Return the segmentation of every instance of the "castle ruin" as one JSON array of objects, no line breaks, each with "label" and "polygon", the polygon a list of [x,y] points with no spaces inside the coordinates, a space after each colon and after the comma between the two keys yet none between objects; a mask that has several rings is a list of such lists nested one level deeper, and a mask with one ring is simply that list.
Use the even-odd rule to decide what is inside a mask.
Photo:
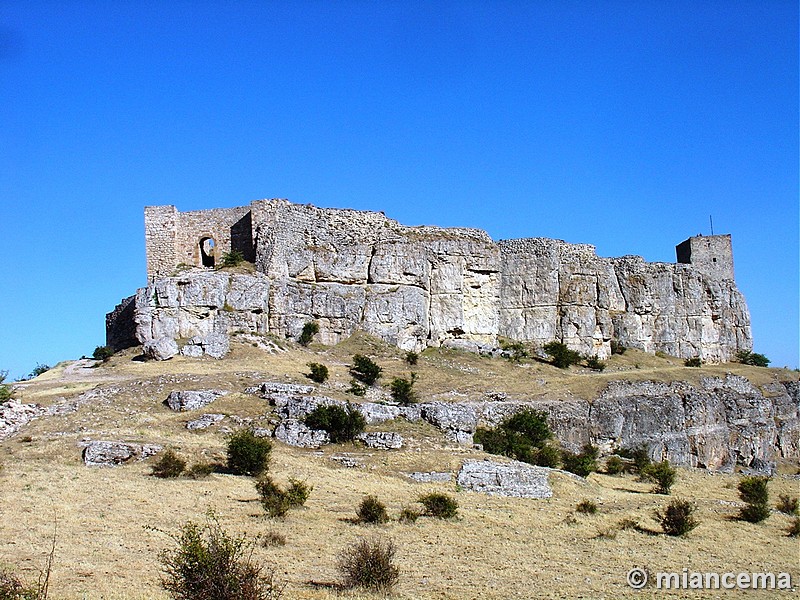
[{"label": "castle ruin", "polygon": [[[166,337],[180,342],[184,354],[201,355],[217,341],[235,332],[296,337],[306,322],[316,321],[320,326],[319,341],[333,345],[360,329],[409,351],[437,345],[479,350],[496,347],[500,337],[540,346],[555,339],[582,353],[607,358],[612,340],[647,351],[714,361],[730,360],[737,351],[753,347],[746,302],[734,283],[731,239],[729,235],[695,236],[676,246],[677,263],[649,263],[637,256],[598,258],[594,246],[541,238],[495,241],[478,229],[404,226],[380,213],[340,209],[327,209],[275,199],[255,201],[245,207],[183,212],[170,205],[145,207],[145,230],[148,284],[107,316],[108,344],[118,348]],[[237,251],[256,267],[252,275],[218,270],[224,254]]]}]

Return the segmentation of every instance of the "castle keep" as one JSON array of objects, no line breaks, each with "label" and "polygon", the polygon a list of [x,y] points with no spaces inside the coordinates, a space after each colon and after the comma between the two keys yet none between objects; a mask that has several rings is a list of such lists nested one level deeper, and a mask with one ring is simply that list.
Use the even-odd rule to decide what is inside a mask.
[{"label": "castle keep", "polygon": [[[332,345],[361,329],[407,350],[441,345],[474,350],[496,347],[499,336],[540,346],[556,339],[583,353],[607,357],[612,339],[631,347],[683,357],[698,356],[706,360],[728,360],[739,350],[752,348],[748,309],[734,282],[731,236],[695,236],[676,246],[677,263],[648,263],[638,256],[599,258],[593,246],[541,238],[495,241],[479,229],[404,226],[380,213],[297,205],[284,200],[258,200],[245,207],[179,213],[174,206],[146,207],[145,217],[148,284],[107,316],[108,343],[116,348],[166,338],[181,342],[183,354],[224,354],[230,334],[265,334],[296,337],[306,322],[315,320],[320,326],[319,340]],[[236,250],[256,266],[253,275],[218,271],[223,254]]]}]

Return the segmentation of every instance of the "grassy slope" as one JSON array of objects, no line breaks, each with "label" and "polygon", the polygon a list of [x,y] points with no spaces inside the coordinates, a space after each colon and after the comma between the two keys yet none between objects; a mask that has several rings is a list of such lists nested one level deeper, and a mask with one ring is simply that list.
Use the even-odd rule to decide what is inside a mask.
[{"label": "grassy slope", "polygon": [[[449,444],[430,425],[396,422],[374,428],[401,431],[409,444],[402,452],[384,452],[349,446],[327,447],[321,452],[275,445],[271,472],[276,479],[303,478],[315,487],[306,507],[277,522],[265,518],[250,478],[216,474],[204,480],[156,480],[143,462],[112,469],[85,468],[79,459],[81,439],[119,439],[167,444],[191,461],[220,459],[224,454],[224,436],[215,429],[189,433],[183,425],[193,414],[169,412],[161,403],[171,389],[223,388],[235,392],[207,407],[209,411],[267,420],[265,402],[240,392],[262,380],[305,382],[306,362],[327,363],[333,375],[319,392],[346,400],[347,363],[354,352],[372,354],[385,369],[384,379],[410,372],[399,351],[361,336],[333,348],[313,347],[269,355],[249,346],[236,346],[230,357],[221,361],[176,358],[165,363],[135,363],[132,352],[121,353],[100,369],[55,368],[19,391],[20,400],[47,405],[73,397],[93,387],[116,389],[114,398],[96,397],[71,414],[34,421],[18,435],[0,444],[0,562],[16,566],[30,580],[44,563],[55,522],[57,529],[56,557],[50,598],[160,598],[158,550],[171,546],[170,538],[143,526],[174,532],[188,519],[201,520],[206,509],[214,508],[226,528],[255,536],[274,529],[287,536],[285,547],[256,549],[256,558],[274,563],[290,598],[335,598],[337,593],[322,584],[336,581],[336,555],[343,546],[359,536],[379,532],[396,540],[402,576],[398,591],[402,598],[671,597],[666,591],[632,592],[625,583],[625,574],[632,566],[646,566],[655,571],[789,571],[800,579],[800,547],[783,533],[790,519],[776,512],[761,526],[731,520],[737,511],[736,477],[681,469],[673,495],[697,501],[701,525],[683,540],[628,530],[609,538],[597,533],[615,532],[621,518],[634,518],[646,529],[658,530],[651,512],[669,501],[633,478],[592,475],[585,484],[560,475],[553,475],[554,498],[540,501],[491,497],[457,490],[454,484],[417,484],[402,475],[415,470],[456,470],[464,457],[485,455]],[[568,373],[534,361],[521,366],[458,352],[428,350],[420,360],[418,390],[422,399],[481,399],[486,391],[503,391],[513,398],[592,398],[608,380],[622,378],[698,381],[702,375],[744,374],[759,385],[797,377],[797,373],[732,365],[686,369],[678,359],[659,358],[633,351],[612,358],[604,374],[573,368]],[[414,526],[394,523],[378,528],[353,525],[349,521],[363,494],[377,494],[395,515],[424,491],[446,491],[459,499],[461,519],[454,521],[419,520]],[[800,494],[800,481],[782,475],[769,484],[773,500],[781,493]],[[345,469],[328,457],[346,451],[364,459],[364,469]],[[585,498],[596,500],[601,511],[593,517],[574,513],[576,503]],[[686,592],[693,598],[718,597],[721,593]],[[784,472],[797,471],[796,463],[784,466]],[[767,597],[769,592],[749,592],[756,597]]]}]

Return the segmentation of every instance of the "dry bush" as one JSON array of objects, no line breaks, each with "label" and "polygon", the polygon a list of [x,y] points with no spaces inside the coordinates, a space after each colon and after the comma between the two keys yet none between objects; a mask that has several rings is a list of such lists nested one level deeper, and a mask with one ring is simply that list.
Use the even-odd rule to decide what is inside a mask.
[{"label": "dry bush", "polygon": [[377,537],[370,539],[362,538],[344,549],[339,556],[338,567],[343,579],[343,587],[348,588],[360,588],[382,592],[389,592],[395,586],[399,578],[399,568],[393,563],[396,550],[393,542],[389,539]]},{"label": "dry bush", "polygon": [[389,520],[385,505],[379,501],[377,497],[372,495],[368,495],[363,498],[357,511],[357,519],[359,523],[372,524],[382,524]]}]

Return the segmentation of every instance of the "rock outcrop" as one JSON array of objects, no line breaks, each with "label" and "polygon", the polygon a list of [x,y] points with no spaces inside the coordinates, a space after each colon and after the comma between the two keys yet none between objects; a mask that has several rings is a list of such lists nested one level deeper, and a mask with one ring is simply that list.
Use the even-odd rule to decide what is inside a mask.
[{"label": "rock outcrop", "polygon": [[223,390],[178,390],[170,392],[164,403],[171,409],[175,411],[189,411],[198,409],[208,405],[218,398],[228,393]]},{"label": "rock outcrop", "polygon": [[31,420],[47,413],[47,410],[35,404],[25,404],[13,399],[0,403],[0,440],[4,439],[12,435]]},{"label": "rock outcrop", "polygon": [[92,441],[85,446],[83,452],[83,461],[88,466],[117,466],[133,460],[142,460],[161,451],[164,447],[157,445],[139,444],[116,441]]},{"label": "rock outcrop", "polygon": [[553,493],[548,481],[549,469],[516,461],[502,462],[487,460],[480,461],[469,460],[464,462],[457,476],[457,483],[465,489],[492,495],[512,497],[544,499],[552,497]]},{"label": "rock outcrop", "polygon": [[[498,335],[540,346],[556,339],[583,353],[608,356],[612,339],[649,352],[662,351],[681,357],[698,356],[706,360],[728,360],[738,350],[752,348],[748,309],[733,280],[724,275],[732,272],[732,256],[719,257],[730,269],[712,270],[692,264],[645,263],[640,257],[599,258],[592,246],[539,238],[494,242],[483,230],[404,226],[378,213],[319,208],[276,200],[252,202],[247,218],[248,235],[232,236],[233,228],[245,224],[242,210],[210,211],[204,225],[202,210],[187,220],[175,211],[151,211],[147,217],[167,219],[155,244],[156,223],[148,223],[148,263],[151,282],[107,316],[107,342],[115,348],[162,339],[187,340],[180,351],[185,355],[221,357],[228,351],[228,336],[235,331],[247,336],[267,334],[295,338],[309,320],[319,324],[318,341],[333,345],[360,329],[407,350],[420,350],[427,346],[450,346],[487,352],[496,347]],[[179,262],[201,266],[200,250],[187,242],[192,231],[217,231],[226,244],[242,243],[241,252],[255,259],[255,273],[248,275],[197,268],[177,274]],[[235,220],[225,229],[225,218]]]}]

